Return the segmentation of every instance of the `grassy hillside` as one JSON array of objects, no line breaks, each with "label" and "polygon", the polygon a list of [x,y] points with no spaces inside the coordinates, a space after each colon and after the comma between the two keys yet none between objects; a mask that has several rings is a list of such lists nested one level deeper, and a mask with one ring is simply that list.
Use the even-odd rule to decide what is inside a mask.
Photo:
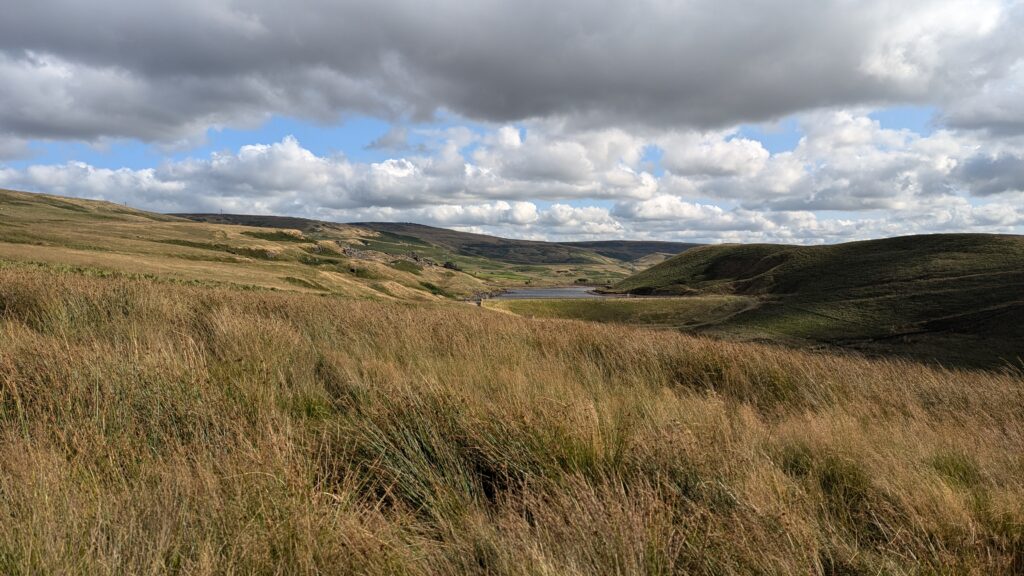
[{"label": "grassy hillside", "polygon": [[378,231],[423,240],[448,249],[461,255],[481,257],[514,264],[566,264],[609,263],[608,258],[602,257],[594,251],[555,243],[508,239],[485,235],[409,223],[370,222],[354,224]]},{"label": "grassy hillside", "polygon": [[642,270],[649,268],[657,264],[659,264],[675,256],[677,254],[673,254],[658,252],[651,253],[632,261],[632,263],[637,269]]},{"label": "grassy hillside", "polygon": [[903,237],[821,246],[798,246],[761,244],[704,246],[686,252],[660,265],[636,274],[618,284],[613,291],[621,292],[667,294],[723,291],[748,294],[817,294],[839,291],[891,292],[896,284],[912,285],[920,281],[951,281],[979,274],[1000,274],[1006,272],[1018,272],[1024,260],[1024,236],[974,234],[936,234]]},{"label": "grassy hillside", "polygon": [[717,327],[717,333],[754,338],[778,338],[831,343],[877,351],[894,349],[944,361],[992,366],[1024,357],[1024,237],[972,234],[914,236],[825,246],[745,245],[707,246],[693,249],[632,276],[613,287],[613,291],[638,294],[673,295],[733,294],[760,298],[762,305]]},{"label": "grassy hillside", "polygon": [[342,224],[288,217],[217,214],[179,214],[178,216],[201,222],[300,229],[310,234],[330,233],[333,237],[340,234],[346,243],[357,248],[397,256],[407,256],[411,254],[439,263],[451,262],[454,266],[493,286],[538,285],[562,285],[582,281],[590,284],[601,285],[617,282],[640,268],[636,264],[603,256],[592,250],[553,243],[515,240],[406,223],[374,223]]},{"label": "grassy hillside", "polygon": [[306,232],[319,232],[325,230],[333,230],[354,237],[365,236],[367,231],[352,225],[328,222],[310,219],[284,216],[261,215],[223,214],[197,213],[178,213],[173,216],[195,221],[220,224],[228,224],[272,228],[280,228],[300,230]]},{"label": "grassy hillside", "polygon": [[749,310],[758,305],[758,301],[750,297],[730,295],[711,295],[700,297],[637,298],[633,299],[615,298],[601,300],[585,299],[501,299],[485,301],[488,307],[534,318],[569,318],[606,323],[631,324],[653,327],[692,330],[718,325],[735,315]]},{"label": "grassy hillside", "polygon": [[[641,262],[620,261],[588,249],[552,243],[511,240],[409,224],[352,225],[289,217],[250,215],[198,214],[160,215],[109,203],[0,190],[0,258],[19,260],[39,257],[46,262],[171,276],[181,279],[249,284],[283,289],[305,289],[368,297],[422,298],[440,295],[467,296],[508,286],[526,285],[611,284],[640,268],[657,262],[661,255],[650,254]],[[641,248],[627,249],[616,243],[626,256],[645,251]],[[47,246],[43,252],[33,246]]]},{"label": "grassy hillside", "polygon": [[348,244],[374,232],[343,226],[327,226],[316,229],[290,229],[247,227],[201,222],[135,210],[109,203],[0,190],[0,260],[30,261],[51,266],[82,267],[98,271],[153,275],[176,280],[277,289],[321,292],[360,298],[436,299],[441,295],[468,295],[490,289],[482,281],[467,274],[434,266],[419,265],[404,258],[367,250],[351,251]]},{"label": "grassy hillside", "polygon": [[[0,263],[0,573],[9,574],[647,574],[1013,574],[1024,568],[1024,382],[1019,375],[939,370],[904,361],[872,361],[695,338],[676,333],[570,321],[530,320],[454,302],[368,301],[315,293],[242,289],[23,264]],[[39,257],[59,247],[35,245]]]}]

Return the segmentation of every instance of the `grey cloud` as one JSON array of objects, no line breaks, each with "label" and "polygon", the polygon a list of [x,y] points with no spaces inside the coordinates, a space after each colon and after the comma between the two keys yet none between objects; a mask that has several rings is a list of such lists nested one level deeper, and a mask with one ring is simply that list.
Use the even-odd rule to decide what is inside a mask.
[{"label": "grey cloud", "polygon": [[498,122],[544,117],[566,117],[577,126],[721,126],[776,117],[811,108],[881,102],[925,102],[937,94],[950,99],[999,74],[1019,52],[991,57],[993,44],[1013,32],[1013,22],[998,17],[996,0],[979,3],[920,0],[906,2],[791,0],[781,3],[752,3],[734,0],[612,2],[580,0],[553,3],[537,0],[468,2],[443,0],[426,5],[409,0],[375,2],[308,0],[300,2],[197,0],[170,2],[44,0],[6,3],[0,25],[0,79],[6,87],[0,99],[0,129],[22,137],[90,140],[125,137],[167,142],[200,137],[208,126],[252,124],[275,112],[330,122],[349,112],[422,120],[442,109],[475,119]]},{"label": "grey cloud", "polygon": [[959,168],[958,175],[975,195],[986,196],[1011,192],[1024,192],[1024,156],[1008,153],[1003,153],[998,155],[978,155],[970,158]]},{"label": "grey cloud", "polygon": [[[942,100],[941,121],[948,126],[958,129],[980,131],[996,137],[1024,134],[1024,103],[1020,97],[1024,87],[1024,36],[1021,32],[1024,27],[1024,2],[1008,2],[1003,26],[984,45],[984,49],[972,55],[975,65],[960,69],[961,79],[968,89],[959,91],[952,97],[948,96]],[[951,70],[947,75],[951,77],[956,73]]]},{"label": "grey cloud", "polygon": [[976,130],[985,132],[992,136],[1001,137],[1024,134],[1024,60],[1015,65],[1007,75],[988,82],[975,92],[951,103],[942,114],[942,119],[947,125],[964,130]]},{"label": "grey cloud", "polygon": [[403,126],[396,125],[389,128],[389,130],[374,140],[366,146],[367,149],[400,151],[409,149],[409,142],[408,129]]},{"label": "grey cloud", "polygon": [[10,137],[0,134],[0,160],[21,158],[28,156],[30,152],[28,142],[21,138]]}]

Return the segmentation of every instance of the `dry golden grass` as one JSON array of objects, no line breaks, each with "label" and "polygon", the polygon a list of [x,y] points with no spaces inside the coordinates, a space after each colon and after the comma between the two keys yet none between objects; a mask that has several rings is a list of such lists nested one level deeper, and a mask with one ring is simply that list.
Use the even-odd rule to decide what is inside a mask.
[{"label": "dry golden grass", "polygon": [[706,340],[668,332],[555,320],[529,320],[461,304],[350,301],[323,295],[214,288],[118,277],[99,278],[20,265],[0,266],[0,573],[144,574],[315,573],[424,574],[805,574],[1018,573],[1024,569],[1024,387],[1021,375],[939,370],[907,362],[865,360]]},{"label": "dry golden grass", "polygon": [[438,286],[446,294],[465,296],[488,289],[481,280],[433,265],[412,273],[391,267],[388,255],[368,252],[366,258],[346,258],[336,251],[360,233],[377,234],[346,225],[333,226],[323,237],[305,237],[298,231],[194,222],[174,217],[131,209],[110,203],[12,191],[0,190],[0,260],[37,262],[51,266],[89,267],[116,272],[153,275],[181,280],[298,291],[327,292],[354,298],[427,300],[436,298],[422,283]]}]

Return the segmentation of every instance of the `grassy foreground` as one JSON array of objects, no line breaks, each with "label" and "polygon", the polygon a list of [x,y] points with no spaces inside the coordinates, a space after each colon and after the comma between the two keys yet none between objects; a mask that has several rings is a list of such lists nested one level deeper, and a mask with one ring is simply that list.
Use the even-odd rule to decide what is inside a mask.
[{"label": "grassy foreground", "polygon": [[116,276],[101,278],[20,264],[0,265],[0,574],[286,573],[453,574],[901,574],[905,573],[1010,574],[1024,570],[1024,382],[1019,375],[939,370],[908,362],[858,360],[748,344],[716,342],[675,333],[568,321],[530,320],[466,305],[345,300],[334,296],[197,286]]}]

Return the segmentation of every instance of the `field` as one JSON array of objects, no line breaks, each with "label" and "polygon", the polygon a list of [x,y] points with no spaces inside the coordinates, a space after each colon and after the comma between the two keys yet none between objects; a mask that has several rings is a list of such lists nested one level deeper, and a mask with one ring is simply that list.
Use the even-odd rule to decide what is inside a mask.
[{"label": "field", "polygon": [[[0,202],[0,574],[756,574],[1018,574],[1024,566],[1024,377],[1012,368],[985,371],[942,368],[902,359],[872,359],[704,337],[629,324],[726,326],[761,296],[724,293],[682,298],[554,302],[491,302],[480,308],[439,293],[488,286],[470,274],[402,259],[312,249],[329,241],[341,251],[350,228],[308,230],[193,222],[101,204],[10,193]],[[594,321],[562,320],[560,305]]]}]

